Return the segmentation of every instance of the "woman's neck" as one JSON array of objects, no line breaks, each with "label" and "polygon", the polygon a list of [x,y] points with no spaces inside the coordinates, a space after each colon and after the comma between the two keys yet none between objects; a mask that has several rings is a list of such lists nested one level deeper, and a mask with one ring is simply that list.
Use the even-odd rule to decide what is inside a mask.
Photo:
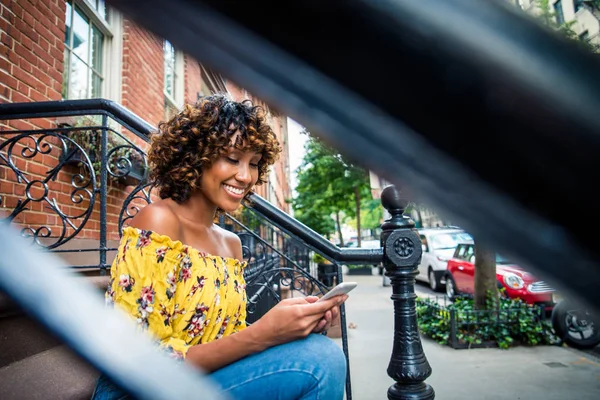
[{"label": "woman's neck", "polygon": [[216,215],[217,207],[200,194],[192,194],[188,200],[181,204],[177,204],[177,212],[180,217],[196,224],[200,224],[208,228],[212,226]]}]

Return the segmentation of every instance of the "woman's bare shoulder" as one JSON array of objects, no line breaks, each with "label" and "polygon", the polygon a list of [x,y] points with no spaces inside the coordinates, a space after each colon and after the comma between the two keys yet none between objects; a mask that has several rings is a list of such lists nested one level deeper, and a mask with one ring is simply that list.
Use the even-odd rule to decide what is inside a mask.
[{"label": "woman's bare shoulder", "polygon": [[241,241],[238,235],[232,232],[222,228],[217,225],[215,225],[218,229],[221,236],[227,244],[228,249],[231,257],[240,260],[242,259],[242,248]]},{"label": "woman's bare shoulder", "polygon": [[147,230],[176,239],[179,237],[180,229],[180,223],[177,215],[169,203],[169,200],[165,200],[163,199],[148,205],[139,211],[139,212],[131,221],[129,225],[138,229]]}]

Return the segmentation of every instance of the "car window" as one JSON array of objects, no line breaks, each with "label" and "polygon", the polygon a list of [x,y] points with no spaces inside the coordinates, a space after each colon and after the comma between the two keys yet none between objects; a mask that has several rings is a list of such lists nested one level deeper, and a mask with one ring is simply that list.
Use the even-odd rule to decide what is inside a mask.
[{"label": "car window", "polygon": [[464,259],[465,257],[466,246],[464,245],[459,245],[457,249],[455,254],[455,258]]},{"label": "car window", "polygon": [[429,251],[429,248],[426,236],[424,235],[420,235],[420,236],[422,243],[425,247],[424,251]]},{"label": "car window", "polygon": [[430,245],[434,250],[451,249],[456,248],[458,244],[467,241],[473,240],[469,234],[465,232],[454,232],[452,233],[443,233],[437,234],[430,236]]},{"label": "car window", "polygon": [[468,245],[465,252],[464,259],[469,262],[474,262],[475,258],[474,250],[474,246],[472,245]]}]

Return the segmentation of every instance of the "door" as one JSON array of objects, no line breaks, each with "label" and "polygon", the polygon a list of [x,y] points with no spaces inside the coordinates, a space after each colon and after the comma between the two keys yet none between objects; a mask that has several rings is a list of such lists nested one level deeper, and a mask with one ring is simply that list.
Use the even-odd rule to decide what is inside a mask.
[{"label": "door", "polygon": [[474,245],[466,245],[460,261],[457,266],[457,269],[455,273],[455,279],[458,289],[461,293],[472,294],[474,293]]}]

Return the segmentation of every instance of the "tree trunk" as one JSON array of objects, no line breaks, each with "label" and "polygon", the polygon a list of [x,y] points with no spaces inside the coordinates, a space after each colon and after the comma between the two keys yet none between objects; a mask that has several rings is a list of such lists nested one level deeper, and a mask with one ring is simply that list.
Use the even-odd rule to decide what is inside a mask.
[{"label": "tree trunk", "polygon": [[360,193],[360,189],[357,185],[354,189],[355,193],[356,210],[357,230],[357,247],[361,247],[361,226],[360,205],[361,198]]},{"label": "tree trunk", "polygon": [[344,247],[344,242],[342,233],[341,228],[340,220],[339,211],[337,211],[335,212],[336,222],[336,226],[339,239],[340,243],[340,247]]},{"label": "tree trunk", "polygon": [[496,261],[495,252],[475,241],[475,268],[474,291],[475,309],[488,309],[488,299],[491,300],[491,304],[496,306],[498,302],[498,292],[496,276]]}]

